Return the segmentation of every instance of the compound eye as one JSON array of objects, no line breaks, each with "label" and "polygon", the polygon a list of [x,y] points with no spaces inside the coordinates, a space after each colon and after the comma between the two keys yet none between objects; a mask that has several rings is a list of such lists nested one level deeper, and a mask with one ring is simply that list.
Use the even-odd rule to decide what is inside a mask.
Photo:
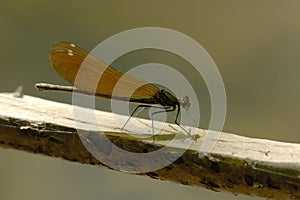
[{"label": "compound eye", "polygon": [[181,105],[184,109],[189,110],[191,104],[190,103],[189,97],[187,96],[183,96],[185,97],[182,97],[181,101]]}]

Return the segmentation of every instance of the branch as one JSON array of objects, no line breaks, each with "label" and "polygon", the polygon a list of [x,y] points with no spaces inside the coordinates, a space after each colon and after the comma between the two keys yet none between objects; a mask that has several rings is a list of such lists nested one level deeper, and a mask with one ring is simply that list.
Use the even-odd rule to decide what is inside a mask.
[{"label": "branch", "polygon": [[[100,126],[83,117],[79,120],[73,118],[73,106],[41,99],[29,96],[15,97],[11,94],[3,93],[0,96],[0,146],[62,158],[67,160],[110,168],[114,163],[115,168],[124,171],[138,171],[140,166],[135,164],[135,156],[127,157],[125,162],[115,162],[125,159],[114,152],[113,147],[103,143],[101,138],[105,136],[115,145],[130,152],[145,153],[157,150],[164,146],[178,131],[178,127],[173,124],[165,124],[163,131],[155,136],[155,140],[153,144],[150,132],[144,131],[138,135],[143,137],[133,137],[121,131],[118,124],[114,122],[116,117],[126,119],[127,117],[101,111],[95,111],[96,118],[101,119],[99,123],[104,133],[98,132]],[[203,187],[216,191],[225,191],[237,194],[244,194],[276,199],[300,199],[300,144],[293,144],[260,139],[249,138],[223,132],[212,151],[207,155],[198,152],[204,140],[207,130],[197,129],[198,139],[186,150],[183,145],[188,139],[183,136],[173,139],[174,143],[169,143],[164,157],[155,157],[159,161],[163,159],[171,159],[174,152],[183,151],[184,153],[174,162],[165,167],[151,172],[140,173],[137,175],[143,175],[162,180],[167,180],[181,184]],[[135,132],[142,132],[143,127],[152,127],[148,120],[135,118],[135,124],[127,127]],[[110,160],[102,162],[100,154],[94,154],[99,151],[99,147]],[[81,134],[76,133],[76,126],[80,128]],[[95,152],[88,151],[85,147],[89,147]],[[100,156],[99,160],[94,157]]]}]

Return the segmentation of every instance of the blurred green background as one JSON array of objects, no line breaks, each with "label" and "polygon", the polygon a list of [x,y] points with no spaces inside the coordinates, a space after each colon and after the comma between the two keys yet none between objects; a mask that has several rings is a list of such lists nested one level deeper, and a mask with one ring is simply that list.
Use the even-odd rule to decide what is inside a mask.
[{"label": "blurred green background", "polygon": [[[224,130],[246,136],[291,142],[300,142],[300,136],[298,132],[300,128],[299,118],[300,82],[298,78],[300,71],[300,38],[300,2],[296,0],[283,1],[279,0],[264,0],[244,1],[240,0],[186,1],[157,0],[149,1],[127,0],[98,1],[32,0],[24,1],[2,0],[0,10],[0,51],[1,59],[0,88],[1,92],[12,92],[19,85],[24,85],[26,94],[64,102],[71,103],[71,95],[37,92],[33,86],[36,82],[67,83],[49,66],[48,59],[49,49],[53,42],[63,40],[74,43],[88,50],[93,49],[97,44],[110,36],[132,28],[150,26],[170,28],[188,35],[204,46],[217,65],[223,77],[227,93],[228,109]],[[207,190],[164,182],[103,169],[7,149],[0,149],[1,160],[0,173],[0,199],[106,199],[204,199],[256,199],[248,196],[212,192]],[[124,56],[115,62],[116,68],[132,66],[137,63],[151,61],[145,52],[145,57],[137,55]],[[201,106],[204,128],[209,118],[209,99],[203,90],[203,100]],[[160,58],[170,64],[177,65],[182,61],[165,58]],[[156,58],[154,52],[150,58]],[[205,86],[198,86],[200,91]]]}]

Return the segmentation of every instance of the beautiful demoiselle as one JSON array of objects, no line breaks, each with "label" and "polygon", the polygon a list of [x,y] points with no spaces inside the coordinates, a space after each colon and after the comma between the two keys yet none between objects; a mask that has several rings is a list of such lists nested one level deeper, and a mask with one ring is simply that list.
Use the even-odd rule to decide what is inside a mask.
[{"label": "beautiful demoiselle", "polygon": [[[177,110],[176,118],[174,122],[191,137],[193,137],[184,127],[179,124],[178,119],[181,107],[188,110],[190,106],[189,98],[186,96],[179,100],[169,92],[154,85],[149,83],[145,83],[135,78],[118,71],[100,60],[92,56],[86,51],[70,43],[61,41],[53,44],[49,58],[50,65],[55,69],[57,73],[74,86],[64,86],[45,83],[38,83],[34,86],[42,91],[60,91],[73,92],[90,95],[94,95],[100,97],[126,101],[142,103],[141,105],[138,105],[122,128],[123,129],[131,118],[140,107],[152,107],[163,108],[163,110],[153,112],[151,116],[152,124],[152,132],[154,136],[153,115],[163,112],[169,112]],[[84,80],[75,83],[76,77],[82,63],[85,63],[84,76]],[[118,86],[118,90],[117,94],[113,93],[114,87],[122,77],[122,84]],[[133,90],[135,91],[129,96],[128,92]],[[94,83],[98,83],[95,91]],[[163,107],[156,106],[152,104],[159,104]]]}]

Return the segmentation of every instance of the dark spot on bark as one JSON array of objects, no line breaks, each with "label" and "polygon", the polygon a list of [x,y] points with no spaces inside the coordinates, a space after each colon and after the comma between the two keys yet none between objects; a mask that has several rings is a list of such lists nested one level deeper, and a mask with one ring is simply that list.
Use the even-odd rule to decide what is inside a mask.
[{"label": "dark spot on bark", "polygon": [[246,185],[253,186],[254,182],[253,177],[249,175],[245,175],[244,178],[245,178],[245,182],[248,184]]},{"label": "dark spot on bark", "polygon": [[149,172],[145,174],[147,174],[147,175],[154,178],[158,177],[158,174],[154,172]]},{"label": "dark spot on bark", "polygon": [[172,165],[172,164],[169,165],[165,167],[166,170],[170,170],[174,168]]},{"label": "dark spot on bark", "polygon": [[148,153],[148,149],[146,148],[144,148],[143,151],[143,153]]},{"label": "dark spot on bark", "polygon": [[94,165],[95,165],[95,162],[91,161],[90,160],[89,164]]},{"label": "dark spot on bark", "polygon": [[211,165],[211,167],[210,167],[214,172],[219,173],[219,164],[215,162],[214,161]]},{"label": "dark spot on bark", "polygon": [[13,146],[15,146],[15,144],[11,142],[9,142],[8,145]]},{"label": "dark spot on bark", "polygon": [[188,185],[190,184],[186,181],[182,181],[181,179],[180,183],[183,185]]},{"label": "dark spot on bark", "polygon": [[174,160],[174,164],[177,164],[178,165],[183,163],[184,161],[180,156],[175,162]]},{"label": "dark spot on bark", "polygon": [[50,141],[55,143],[62,144],[63,142],[64,141],[60,138],[56,136],[50,136],[49,139]]},{"label": "dark spot on bark", "polygon": [[267,182],[267,186],[270,188],[276,189],[280,189],[280,187],[275,185],[272,181],[270,177],[268,177],[266,181]]}]

